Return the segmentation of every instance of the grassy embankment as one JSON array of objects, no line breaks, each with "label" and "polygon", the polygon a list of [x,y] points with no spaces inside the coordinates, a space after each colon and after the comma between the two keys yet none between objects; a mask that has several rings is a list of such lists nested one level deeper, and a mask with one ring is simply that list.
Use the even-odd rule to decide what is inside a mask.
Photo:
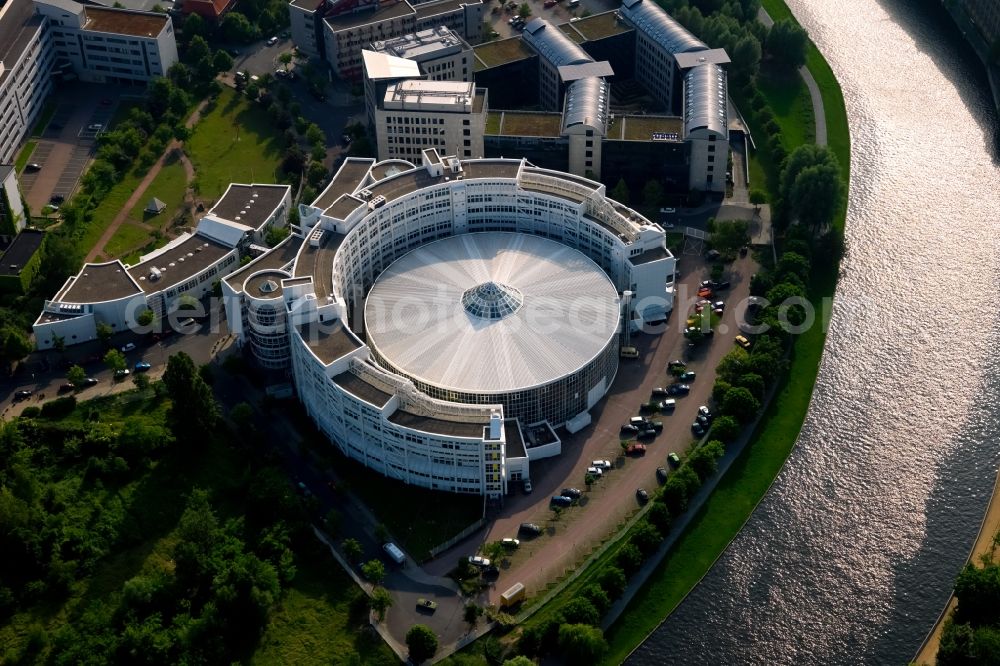
[{"label": "grassy embankment", "polygon": [[[671,613],[703,576],[739,531],[770,486],[793,448],[809,405],[825,341],[825,330],[818,324],[798,338],[795,345],[788,374],[749,445],[724,478],[687,531],[608,634],[610,650],[605,663],[618,663],[656,627],[662,618]],[[845,184],[849,177],[850,139],[845,108],[839,85],[819,51],[811,44],[806,62],[822,93],[829,145],[838,158]],[[802,104],[811,109],[804,84],[794,98],[786,90],[769,84],[766,78],[760,86],[782,129],[783,140],[812,138],[812,123],[803,120]],[[820,314],[823,299],[832,297],[836,281],[836,265],[814,277],[813,300]],[[764,0],[763,4],[773,18],[791,17],[790,13],[780,0]],[[773,187],[774,169],[765,155],[756,169]],[[846,192],[845,200],[834,224],[842,231],[846,213]]]}]

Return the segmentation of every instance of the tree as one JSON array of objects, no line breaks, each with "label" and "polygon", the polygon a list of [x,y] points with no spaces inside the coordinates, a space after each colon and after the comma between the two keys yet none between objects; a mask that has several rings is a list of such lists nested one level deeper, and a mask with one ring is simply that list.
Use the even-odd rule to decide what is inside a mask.
[{"label": "tree", "polygon": [[588,491],[590,491],[596,479],[592,474],[589,473],[585,475],[584,481]]},{"label": "tree", "polygon": [[250,42],[257,38],[258,34],[258,30],[252,25],[245,15],[239,12],[231,11],[224,16],[220,22],[219,27],[225,40],[245,44]]},{"label": "tree", "polygon": [[247,428],[248,426],[252,427],[252,422],[254,411],[251,405],[246,402],[240,402],[233,406],[229,415],[230,420],[242,430]]},{"label": "tree", "polygon": [[518,655],[510,659],[505,660],[502,664],[502,666],[535,666],[535,662],[529,658],[523,655]]},{"label": "tree", "polygon": [[788,18],[776,21],[768,33],[766,43],[767,52],[778,62],[790,68],[797,69],[805,64],[808,44],[807,32],[794,21]]},{"label": "tree", "polygon": [[600,624],[600,615],[597,609],[592,602],[581,596],[574,598],[565,605],[562,610],[562,614],[565,622],[573,624],[583,624],[597,626]]},{"label": "tree", "polygon": [[755,373],[746,373],[739,378],[738,385],[749,390],[752,395],[758,400],[763,400],[766,387],[762,376]]},{"label": "tree", "polygon": [[84,380],[86,379],[87,375],[86,371],[79,365],[74,365],[69,368],[66,376],[68,381],[74,385],[74,387],[81,388]]},{"label": "tree", "polygon": [[197,67],[200,62],[211,59],[211,49],[207,41],[202,36],[194,36],[189,43],[185,53],[185,62],[190,66]]},{"label": "tree", "polygon": [[324,145],[326,141],[325,133],[314,123],[308,126],[305,135],[306,140],[312,145]]},{"label": "tree", "polygon": [[424,625],[418,624],[412,627],[406,634],[405,638],[409,651],[410,658],[414,663],[419,664],[433,656],[436,652],[438,648],[438,639],[434,632],[428,627]]},{"label": "tree", "polygon": [[5,363],[9,364],[26,356],[31,352],[32,346],[27,337],[19,330],[11,326],[4,326],[0,334],[0,355]]},{"label": "tree", "polygon": [[725,415],[717,417],[711,427],[710,434],[716,439],[726,442],[732,442],[738,437],[741,430],[739,422],[732,416]]},{"label": "tree", "polygon": [[749,195],[750,203],[755,206],[755,212],[759,211],[760,206],[766,204],[768,199],[766,192],[759,189],[752,189]]},{"label": "tree", "polygon": [[137,389],[141,391],[144,391],[149,388],[150,384],[150,380],[147,374],[141,372],[137,372],[133,374],[132,380]]},{"label": "tree", "polygon": [[613,189],[610,195],[610,198],[624,205],[629,205],[630,195],[628,187],[623,178],[621,178]]},{"label": "tree", "polygon": [[104,362],[116,375],[127,368],[128,363],[123,353],[115,349],[109,349],[103,358]]},{"label": "tree", "polygon": [[204,36],[208,28],[203,18],[199,15],[195,13],[190,13],[185,19],[183,25],[183,33],[185,37],[190,40],[192,37],[197,35]]},{"label": "tree", "polygon": [[385,579],[386,572],[384,564],[379,559],[373,559],[362,565],[361,569],[362,573],[366,579],[378,586]]},{"label": "tree", "polygon": [[521,18],[526,19],[532,14],[532,10],[530,6],[526,1],[519,6],[518,10],[518,14]]},{"label": "tree", "polygon": [[655,179],[650,179],[644,186],[642,195],[644,205],[655,210],[662,202],[664,193],[663,188],[659,181]]},{"label": "tree", "polygon": [[681,478],[676,474],[672,474],[667,480],[663,487],[662,494],[663,502],[671,516],[678,516],[686,509],[689,498],[687,486]]},{"label": "tree", "polygon": [[721,409],[724,414],[733,416],[742,423],[747,423],[755,417],[760,408],[760,403],[752,394],[749,390],[743,387],[732,387],[725,395],[722,402]]},{"label": "tree", "polygon": [[714,474],[717,468],[717,462],[725,452],[724,446],[720,440],[711,440],[691,453],[687,461],[691,468],[702,481]]},{"label": "tree", "polygon": [[104,322],[99,322],[96,326],[96,333],[99,340],[106,345],[109,343],[110,339],[114,333],[114,331],[110,325]]},{"label": "tree", "polygon": [[484,611],[481,607],[474,603],[469,603],[464,608],[464,620],[469,627],[470,632],[474,629]]},{"label": "tree", "polygon": [[385,588],[377,587],[373,591],[373,593],[369,603],[372,611],[374,611],[379,622],[384,621],[387,611],[394,604],[391,594]]},{"label": "tree", "polygon": [[353,538],[348,538],[343,541],[341,545],[346,559],[351,563],[355,563],[360,560],[363,554],[363,548],[360,542]]},{"label": "tree", "polygon": [[830,222],[839,204],[843,186],[836,157],[827,147],[805,144],[796,148],[788,157],[781,174],[780,191],[791,212],[792,216],[813,227],[822,227]]},{"label": "tree", "polygon": [[213,55],[212,62],[215,72],[224,72],[230,70],[233,66],[234,62],[231,56],[223,50],[219,49]]},{"label": "tree", "polygon": [[148,327],[152,325],[156,319],[155,314],[152,310],[146,309],[138,315],[136,319],[136,323],[144,327]]},{"label": "tree", "polygon": [[284,52],[279,56],[279,60],[282,64],[286,66],[292,62],[293,57],[291,52]]},{"label": "tree", "polygon": [[626,587],[626,580],[624,572],[620,568],[611,566],[602,571],[598,578],[598,583],[611,599],[617,599],[621,597]]},{"label": "tree", "polygon": [[643,560],[642,554],[635,545],[631,543],[626,543],[618,552],[615,558],[616,565],[622,569],[629,576],[637,571],[641,565]]},{"label": "tree", "polygon": [[213,431],[220,417],[219,408],[210,388],[190,357],[182,351],[169,357],[163,380],[172,403],[169,414],[173,430],[179,441],[189,438],[191,444],[201,441],[205,433]]},{"label": "tree", "polygon": [[725,257],[734,257],[737,251],[749,242],[748,223],[744,220],[727,220],[723,221],[716,221],[709,240],[712,247]]},{"label": "tree", "polygon": [[629,540],[647,557],[657,550],[662,540],[662,536],[655,526],[646,521],[640,521]]},{"label": "tree", "polygon": [[655,501],[651,506],[647,514],[647,519],[651,525],[655,526],[661,533],[665,534],[669,529],[672,521],[668,510],[663,502]]},{"label": "tree", "polygon": [[607,651],[608,646],[599,628],[585,624],[564,624],[559,627],[558,636],[558,644],[561,656],[570,664],[592,664],[600,662]]}]

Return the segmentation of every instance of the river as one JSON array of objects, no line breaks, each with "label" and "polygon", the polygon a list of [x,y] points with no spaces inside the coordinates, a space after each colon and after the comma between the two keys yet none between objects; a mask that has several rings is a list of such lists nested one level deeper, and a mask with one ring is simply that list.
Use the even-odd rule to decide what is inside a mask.
[{"label": "river", "polygon": [[997,121],[982,67],[958,36],[942,10],[903,0],[791,0],[787,2],[827,59],[842,85],[852,134],[852,171],[845,257],[818,381],[800,439],[776,482],[740,534],[696,589],[627,661],[636,666],[667,663],[734,664],[907,663],[945,603],[977,533],[1000,463],[1000,311],[995,300],[1000,284],[1000,176]]}]

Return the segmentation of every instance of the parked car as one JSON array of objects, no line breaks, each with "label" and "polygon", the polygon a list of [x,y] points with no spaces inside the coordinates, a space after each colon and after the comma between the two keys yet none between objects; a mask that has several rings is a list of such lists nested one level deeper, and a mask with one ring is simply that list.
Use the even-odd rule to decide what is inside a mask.
[{"label": "parked car", "polygon": [[99,132],[103,130],[103,124],[96,123],[88,125],[88,130],[91,131],[95,132]]},{"label": "parked car", "polygon": [[639,433],[636,438],[643,439],[650,439],[655,437],[657,433],[653,428],[647,428]]},{"label": "parked car", "polygon": [[672,360],[667,365],[667,370],[669,371],[675,368],[682,368],[686,367],[686,363],[680,360]]},{"label": "parked car", "polygon": [[751,345],[750,341],[743,335],[735,336],[735,343],[745,349],[750,349]]},{"label": "parked car", "polygon": [[75,388],[74,384],[68,382],[60,385],[58,389],[58,393],[63,394],[63,393],[72,392]]},{"label": "parked car", "polygon": [[706,252],[706,259],[710,261],[714,261],[720,258],[722,254],[718,251],[713,249]]},{"label": "parked car", "polygon": [[517,538],[503,538],[500,543],[506,548],[513,549],[518,549],[520,542]]},{"label": "parked car", "polygon": [[19,390],[14,393],[13,400],[17,402],[27,399],[33,394],[33,390]]},{"label": "parked car", "polygon": [[123,353],[126,353],[136,349],[136,345],[134,343],[130,342],[120,348]]},{"label": "parked car", "polygon": [[569,497],[575,500],[582,498],[582,491],[576,488],[563,488],[560,494],[564,496]]},{"label": "parked car", "polygon": [[484,578],[493,579],[499,577],[500,571],[498,567],[494,564],[481,568],[481,574]]},{"label": "parked car", "polygon": [[708,427],[709,419],[705,415],[699,414],[696,417],[696,421],[704,427]]},{"label": "parked car", "polygon": [[676,399],[670,398],[661,402],[661,412],[666,412],[674,410],[676,406]]},{"label": "parked car", "polygon": [[641,488],[636,490],[636,496],[638,501],[642,504],[648,502],[649,497],[647,491]]},{"label": "parked car", "polygon": [[667,457],[669,463],[675,468],[680,466],[681,462],[678,455],[674,452],[670,452]]},{"label": "parked car", "polygon": [[84,387],[90,387],[96,385],[99,381],[97,378],[89,377],[83,380],[82,385]]},{"label": "parked car", "polygon": [[560,495],[555,495],[550,498],[550,504],[553,505],[563,507],[567,507],[571,506],[573,502],[572,498]]},{"label": "parked car", "polygon": [[140,361],[135,364],[134,369],[137,372],[142,372],[147,371],[151,368],[151,364],[144,361]]},{"label": "parked car", "polygon": [[431,612],[435,611],[437,607],[437,603],[431,600],[423,598],[418,598],[416,605],[417,605],[418,610],[425,610]]},{"label": "parked car", "polygon": [[697,295],[698,297],[708,299],[712,298],[713,292],[711,288],[707,287],[703,287],[698,290]]},{"label": "parked car", "polygon": [[595,460],[590,464],[594,467],[604,470],[611,470],[611,465],[610,461],[606,460]]},{"label": "parked car", "polygon": [[687,382],[695,380],[697,374],[693,371],[686,371],[679,376],[679,380],[683,382]]},{"label": "parked car", "polygon": [[653,421],[651,424],[653,430],[657,433],[662,432],[663,426],[663,425],[662,421]]},{"label": "parked car", "polygon": [[707,418],[711,418],[711,413],[708,407],[704,405],[700,405],[698,410],[700,414],[706,416]]},{"label": "parked car", "polygon": [[542,535],[542,528],[536,524],[532,523],[521,523],[519,527],[519,534],[531,536],[536,537]]},{"label": "parked car", "polygon": [[525,479],[523,483],[523,487],[525,494],[529,494],[533,491],[533,487],[530,479]]},{"label": "parked car", "polygon": [[687,395],[690,391],[690,386],[686,384],[680,383],[679,384],[675,384],[669,387],[668,392],[672,395]]},{"label": "parked car", "polygon": [[721,281],[713,283],[713,287],[716,291],[729,289],[731,285],[729,281]]},{"label": "parked car", "polygon": [[603,469],[593,466],[587,467],[586,473],[598,478],[603,477]]},{"label": "parked car", "polygon": [[122,369],[116,370],[114,376],[117,380],[125,377],[129,375],[130,371],[126,368]]},{"label": "parked car", "polygon": [[58,205],[64,203],[65,197],[61,195],[52,195],[50,198],[50,204]]},{"label": "parked car", "polygon": [[277,36],[273,36],[267,40],[266,43],[267,46],[273,46],[278,42],[278,38]]},{"label": "parked car", "polygon": [[468,562],[472,565],[480,568],[484,568],[490,566],[491,562],[489,559],[478,555],[468,556]]},{"label": "parked car", "polygon": [[638,427],[634,425],[630,424],[623,424],[621,427],[621,432],[634,434],[634,433],[638,432]]},{"label": "parked car", "polygon": [[25,167],[25,172],[36,172],[41,170],[41,165],[34,163],[28,163]]},{"label": "parked car", "polygon": [[700,437],[705,434],[705,430],[702,424],[697,421],[692,423],[691,428],[692,432],[695,436]]},{"label": "parked car", "polygon": [[656,468],[656,475],[659,483],[665,483],[668,476],[666,469],[661,466]]},{"label": "parked car", "polygon": [[629,446],[626,450],[626,454],[632,456],[630,455],[638,456],[645,455],[646,450],[646,446],[642,444],[637,443]]},{"label": "parked car", "polygon": [[652,396],[655,398],[659,398],[666,397],[667,393],[666,389],[661,387],[657,387],[652,390]]}]

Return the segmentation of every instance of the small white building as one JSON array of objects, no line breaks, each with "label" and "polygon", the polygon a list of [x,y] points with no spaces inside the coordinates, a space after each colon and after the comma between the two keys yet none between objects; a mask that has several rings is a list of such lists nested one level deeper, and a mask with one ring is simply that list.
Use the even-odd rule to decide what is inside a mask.
[{"label": "small white building", "polygon": [[85,5],[69,0],[33,0],[37,13],[47,19],[52,48],[57,59],[70,63],[80,80],[130,85],[147,82],[156,77],[165,76],[168,70],[178,59],[175,35],[171,19],[165,14]]},{"label": "small white building", "polygon": [[432,148],[455,154],[463,158],[480,157],[484,154],[483,141],[487,111],[487,90],[465,82],[407,80],[388,86],[381,107],[375,111],[375,128],[379,160],[398,158],[414,160],[419,158],[424,150]]}]

